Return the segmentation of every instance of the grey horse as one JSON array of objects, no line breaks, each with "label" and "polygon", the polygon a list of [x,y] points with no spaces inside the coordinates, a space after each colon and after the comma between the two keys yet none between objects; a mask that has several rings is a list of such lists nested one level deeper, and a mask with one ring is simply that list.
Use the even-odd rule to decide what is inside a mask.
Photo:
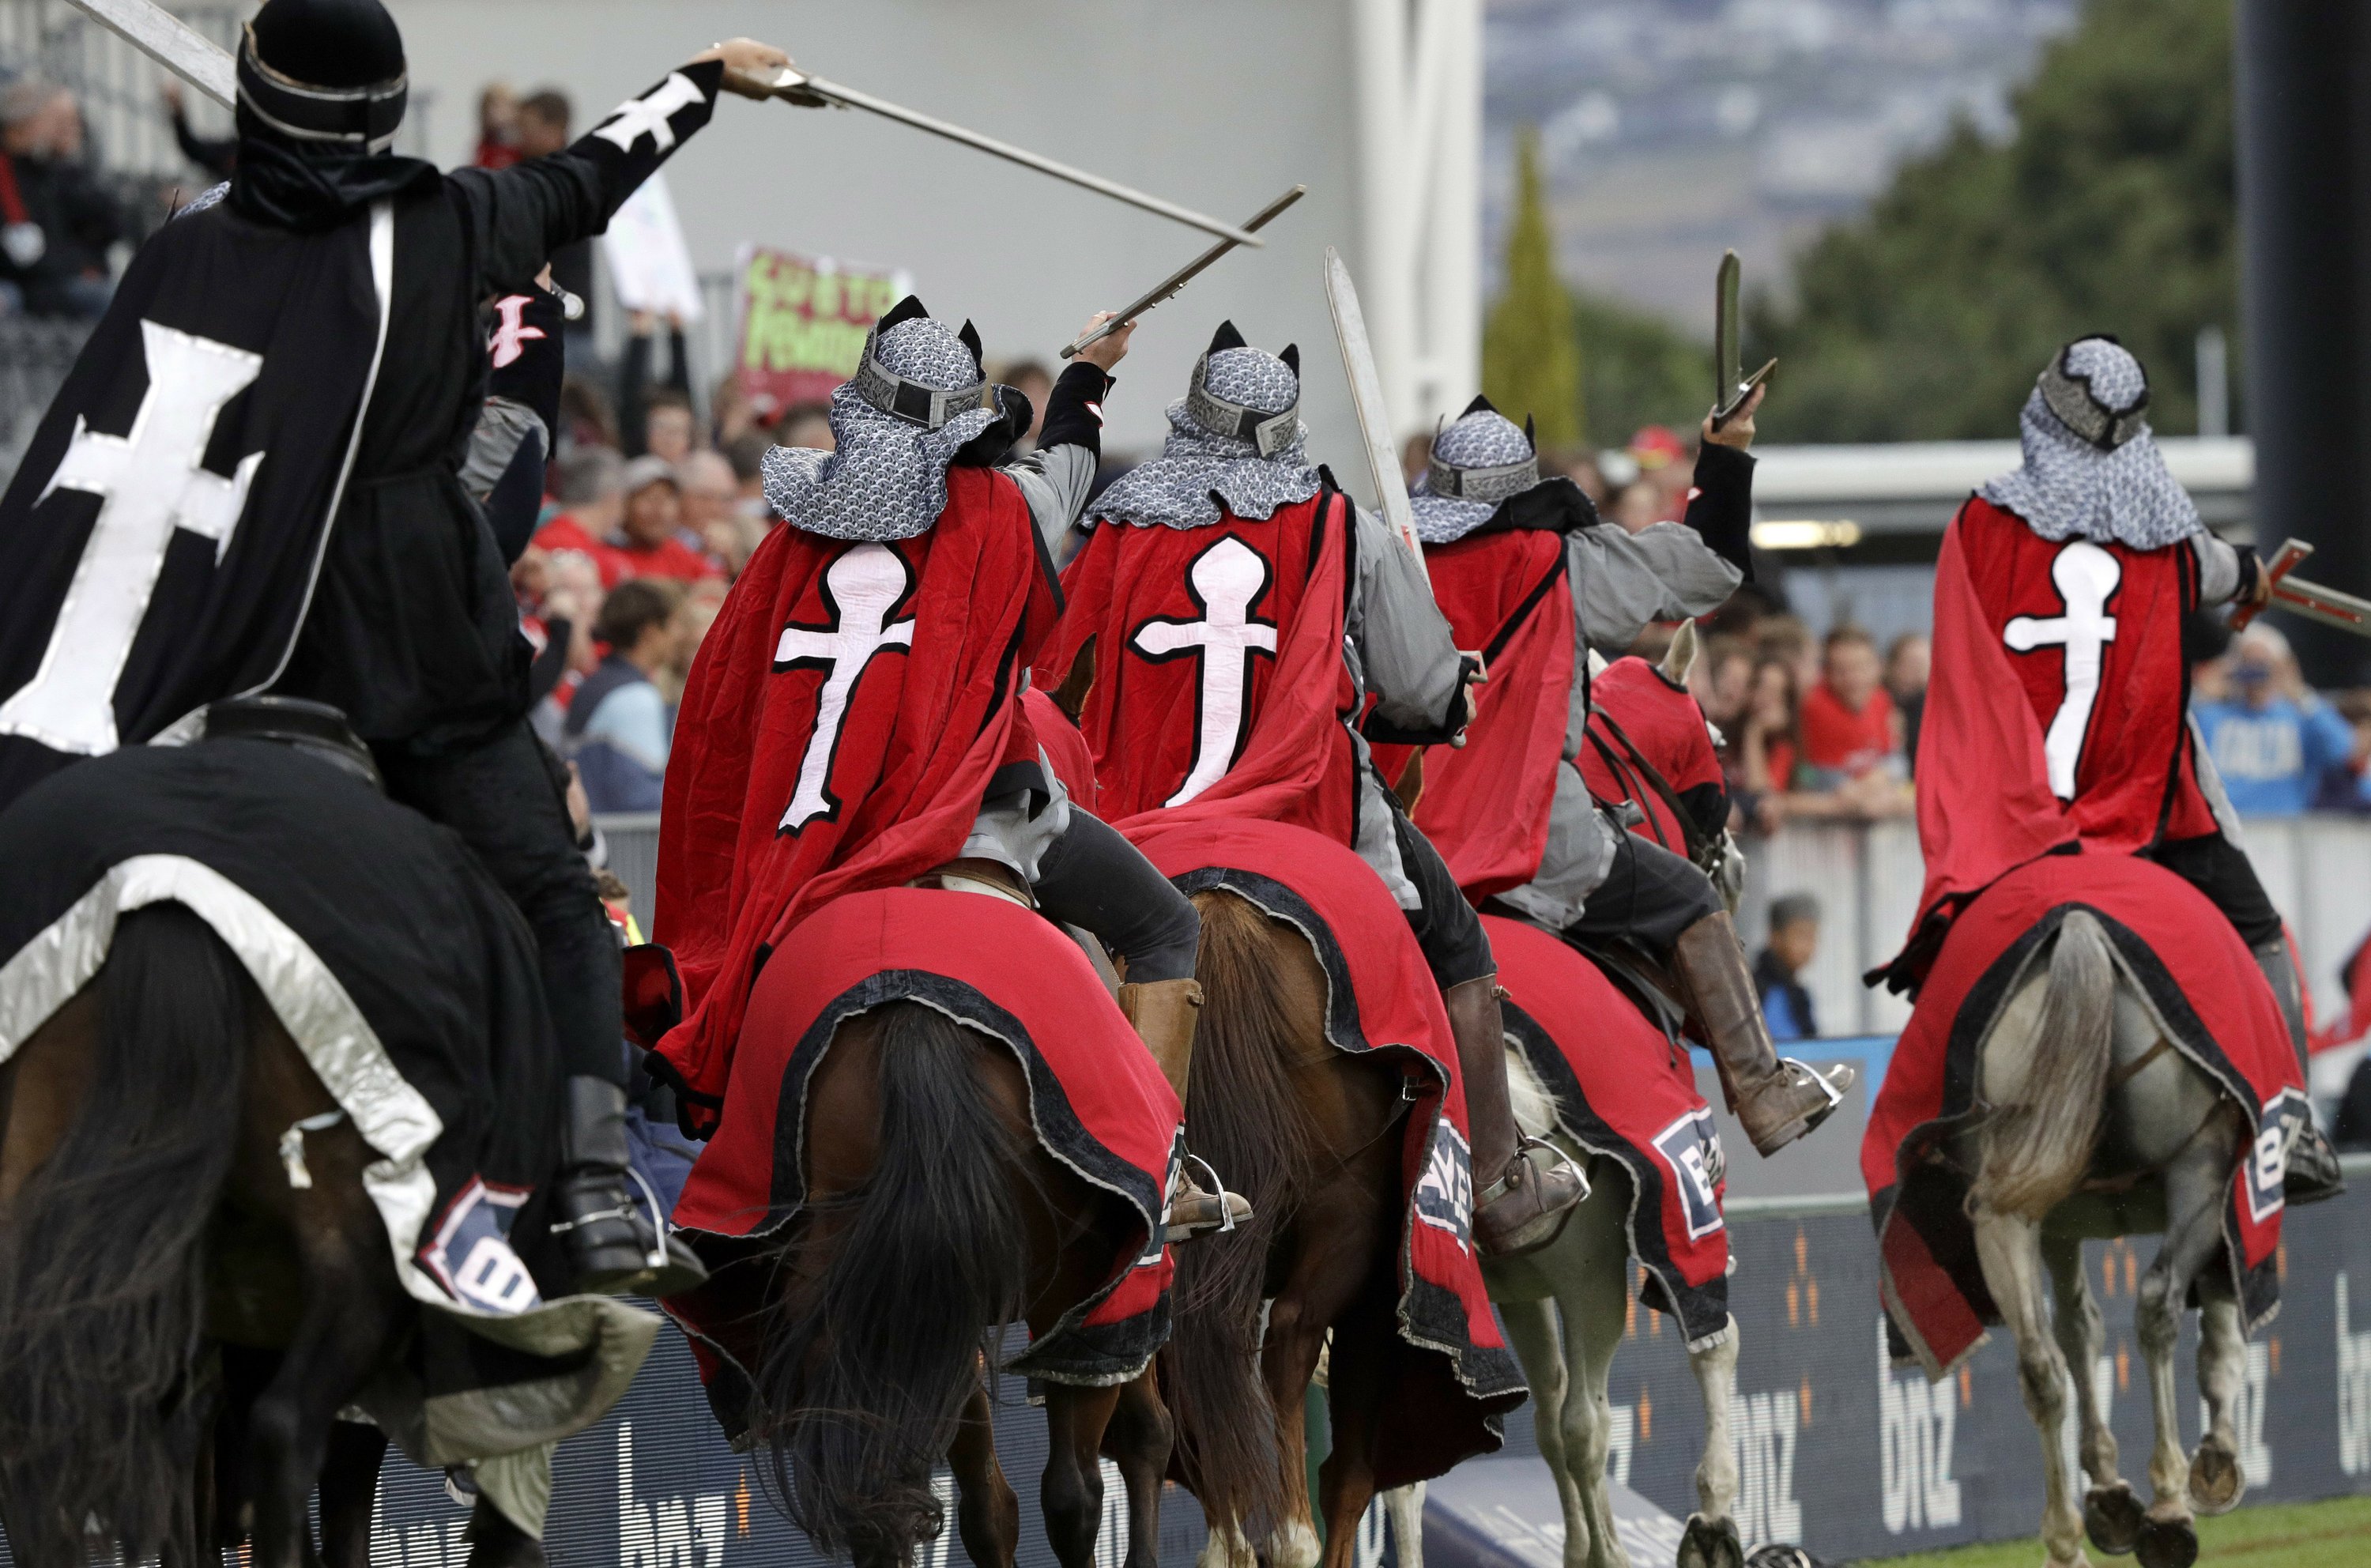
[{"label": "grey horse", "polygon": [[[2217,1266],[2234,1168],[2253,1140],[2244,1113],[2191,1058],[2168,1044],[2171,1033],[2092,914],[2075,908],[2033,956],[1980,1044],[1979,1091],[1985,1110],[1951,1150],[1961,1169],[1975,1172],[1967,1205],[1984,1282],[2017,1343],[2022,1397],[2039,1430],[2046,1484],[2041,1533],[2052,1568],[2087,1563],[2083,1538],[2108,1553],[2135,1552],[2143,1568],[2188,1568],[2198,1554],[2193,1516],[2230,1510],[2244,1492],[2234,1421],[2245,1365],[2245,1332],[2229,1268]],[[2148,1372],[2157,1434],[2148,1469],[2153,1498],[2145,1509],[2118,1470],[2118,1448],[2088,1376],[2100,1352],[2104,1324],[2080,1261],[2082,1240],[2157,1230],[2165,1239],[2138,1286],[2134,1332]],[[2196,1374],[2209,1417],[2194,1456],[2180,1448],[2174,1360],[2185,1302],[2194,1286],[2203,1310]],[[2090,1483],[2078,1509],[2063,1432],[2071,1385],[2079,1419],[2079,1462]]]}]

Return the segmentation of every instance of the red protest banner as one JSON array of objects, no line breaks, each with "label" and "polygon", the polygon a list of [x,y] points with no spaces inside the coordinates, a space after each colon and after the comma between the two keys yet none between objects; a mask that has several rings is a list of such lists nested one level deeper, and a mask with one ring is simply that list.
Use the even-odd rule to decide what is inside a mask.
[{"label": "red protest banner", "polygon": [[760,248],[746,248],[741,259],[738,380],[761,421],[770,421],[785,409],[798,403],[824,400],[855,372],[868,328],[911,289],[908,274]]}]

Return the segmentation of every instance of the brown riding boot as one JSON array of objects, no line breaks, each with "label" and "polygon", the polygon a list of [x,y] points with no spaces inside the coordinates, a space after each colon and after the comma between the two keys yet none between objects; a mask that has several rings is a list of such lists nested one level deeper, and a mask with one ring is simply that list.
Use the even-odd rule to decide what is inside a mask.
[{"label": "brown riding boot", "polygon": [[1544,1167],[1531,1155],[1549,1146],[1522,1138],[1513,1118],[1506,1076],[1506,1044],[1495,974],[1458,984],[1442,991],[1464,1085],[1477,1191],[1472,1226],[1477,1251],[1486,1257],[1509,1257],[1542,1249],[1556,1239],[1574,1206],[1587,1194],[1587,1185],[1577,1169],[1562,1158]]},{"label": "brown riding boot", "polygon": [[[1205,996],[1197,979],[1187,979],[1121,985],[1116,998],[1121,1010],[1137,1032],[1183,1105],[1186,1101],[1194,1032]],[[1180,1241],[1210,1230],[1231,1229],[1252,1217],[1251,1206],[1240,1195],[1222,1191],[1214,1195],[1194,1182],[1190,1169],[1180,1173],[1178,1189],[1170,1201],[1166,1240]]]},{"label": "brown riding boot", "polygon": [[1673,963],[1685,1000],[1718,1066],[1729,1105],[1760,1154],[1765,1158],[1816,1127],[1833,1113],[1854,1075],[1847,1066],[1825,1078],[1803,1063],[1776,1055],[1752,975],[1729,915],[1724,910],[1701,919],[1682,933],[1673,948]]}]

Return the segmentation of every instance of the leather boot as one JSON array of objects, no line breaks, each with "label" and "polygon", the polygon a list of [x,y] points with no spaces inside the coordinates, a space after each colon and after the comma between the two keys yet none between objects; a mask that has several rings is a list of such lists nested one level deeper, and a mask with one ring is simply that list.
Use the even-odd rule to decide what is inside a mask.
[{"label": "leather boot", "polygon": [[[2307,1110],[2303,1126],[2288,1153],[2284,1182],[2285,1203],[2302,1205],[2338,1196],[2347,1188],[2338,1157]],[[2296,969],[2285,937],[2251,950],[2279,1004],[2306,1082],[2309,1082],[2309,1064],[2302,999]]]},{"label": "leather boot", "polygon": [[[1513,1118],[1506,1078],[1506,1043],[1496,974],[1452,986],[1442,991],[1464,1086],[1477,1190],[1472,1225],[1478,1253],[1503,1259],[1536,1251],[1554,1242],[1588,1188],[1578,1169],[1545,1145],[1522,1138]],[[1532,1155],[1542,1149],[1556,1158],[1544,1165]]]},{"label": "leather boot", "polygon": [[1841,1066],[1826,1078],[1803,1063],[1777,1056],[1761,1009],[1754,983],[1729,915],[1724,911],[1703,917],[1681,934],[1673,948],[1673,963],[1685,1002],[1717,1063],[1729,1106],[1760,1155],[1765,1158],[1819,1125],[1834,1111],[1854,1076],[1850,1066]]},{"label": "leather boot", "polygon": [[[1186,1102],[1194,1034],[1205,997],[1197,980],[1185,979],[1121,985],[1116,997],[1119,1007],[1156,1062],[1183,1106]],[[1243,1197],[1222,1190],[1214,1195],[1194,1181],[1190,1167],[1179,1173],[1177,1189],[1170,1198],[1166,1240],[1178,1242],[1211,1230],[1230,1230],[1252,1217],[1252,1208]]]},{"label": "leather boot", "polygon": [[561,1144],[561,1171],[554,1186],[552,1231],[560,1235],[575,1273],[575,1290],[587,1294],[636,1294],[660,1298],[704,1282],[708,1274],[697,1257],[670,1234],[663,1247],[642,1213],[629,1165],[623,1087],[596,1077],[578,1074],[568,1078]]}]

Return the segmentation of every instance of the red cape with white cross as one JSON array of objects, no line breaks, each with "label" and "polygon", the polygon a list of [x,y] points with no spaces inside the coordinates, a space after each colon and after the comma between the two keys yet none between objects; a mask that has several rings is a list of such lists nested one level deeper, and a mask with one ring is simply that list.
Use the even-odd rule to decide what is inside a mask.
[{"label": "red cape with white cross", "polygon": [[984,468],[950,467],[947,505],[930,531],[904,541],[849,543],[779,525],[757,549],[700,650],[681,703],[665,790],[653,938],[676,953],[689,1010],[656,1050],[699,1122],[711,1125],[720,1113],[751,985],[760,961],[807,915],[839,894],[901,885],[957,855],[1000,767],[1037,767],[1037,744],[1015,694],[1035,642],[1050,629],[1058,603],[1023,495],[1012,478]]},{"label": "red cape with white cross", "polygon": [[1976,496],[1964,504],[1945,536],[1936,581],[1934,671],[1924,710],[1915,779],[1926,882],[1909,943],[1889,969],[1895,985],[1914,988],[1931,965],[1950,921],[1967,902],[2015,867],[2077,844],[2088,853],[2133,854],[2161,841],[2209,835],[2218,827],[2199,784],[2185,713],[2189,679],[2180,642],[2182,619],[2199,602],[2195,557],[2185,544],[2148,551],[2082,539],[2046,541],[2016,516]]}]

